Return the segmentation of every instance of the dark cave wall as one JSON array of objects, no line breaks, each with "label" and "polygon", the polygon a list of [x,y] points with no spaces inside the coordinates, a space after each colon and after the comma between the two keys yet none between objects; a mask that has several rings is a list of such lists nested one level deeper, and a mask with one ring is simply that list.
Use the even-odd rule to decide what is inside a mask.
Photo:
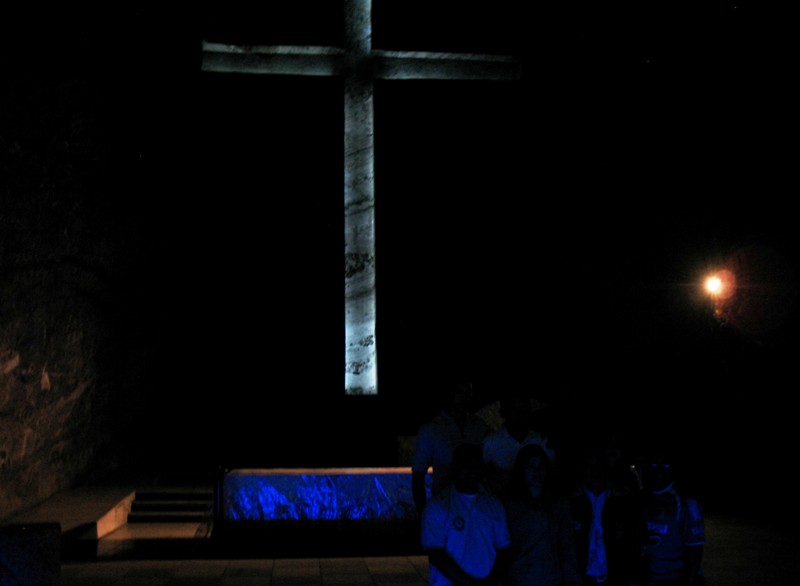
[{"label": "dark cave wall", "polygon": [[[86,470],[107,435],[103,412],[107,410],[97,367],[98,351],[103,335],[90,304],[69,305],[75,301],[74,283],[65,283],[53,268],[18,268],[3,275],[0,320],[0,484],[0,518],[4,518],[69,486]],[[60,292],[49,291],[59,280],[62,286]]]},{"label": "dark cave wall", "polygon": [[13,77],[0,97],[0,520],[8,517],[83,479],[99,462],[113,469],[113,446],[125,419],[118,414],[135,410],[122,381],[133,381],[126,346],[114,335],[127,326],[116,307],[128,286],[119,279],[127,262],[119,253],[127,229],[107,212],[112,202],[123,194],[112,184],[114,148],[104,137],[103,114],[96,108],[97,90],[77,76],[58,76],[38,71]]}]

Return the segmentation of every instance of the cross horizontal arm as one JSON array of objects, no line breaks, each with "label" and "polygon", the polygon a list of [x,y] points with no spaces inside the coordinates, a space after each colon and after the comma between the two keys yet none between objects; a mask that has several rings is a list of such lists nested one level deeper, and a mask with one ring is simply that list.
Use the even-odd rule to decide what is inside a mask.
[{"label": "cross horizontal arm", "polygon": [[343,60],[343,50],[338,48],[307,46],[242,46],[204,42],[203,49],[202,70],[211,72],[286,75],[323,76],[341,75]]},{"label": "cross horizontal arm", "polygon": [[[341,48],[306,46],[242,46],[204,42],[202,70],[214,72],[295,75],[308,76],[330,76],[343,74],[343,52]],[[372,51],[373,67],[371,76],[376,79],[447,79],[486,80],[513,80],[520,78],[520,63],[514,57],[491,55],[452,53],[381,51]]]},{"label": "cross horizontal arm", "polygon": [[477,80],[512,80],[519,79],[521,70],[519,61],[513,57],[490,55],[451,53],[381,51],[380,51],[374,51],[374,77],[380,79],[445,79],[454,80],[458,79]]}]

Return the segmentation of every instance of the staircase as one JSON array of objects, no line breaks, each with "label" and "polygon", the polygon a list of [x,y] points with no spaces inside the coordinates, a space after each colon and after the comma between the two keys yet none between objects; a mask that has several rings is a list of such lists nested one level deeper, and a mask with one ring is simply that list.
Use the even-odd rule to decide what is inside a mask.
[{"label": "staircase", "polygon": [[[151,487],[149,488],[136,490],[135,495],[127,521],[129,525],[142,524],[197,524],[199,532],[208,532],[211,528],[213,517],[214,491],[212,487]],[[200,537],[207,535],[202,533]]]},{"label": "staircase", "polygon": [[212,486],[154,486],[136,490],[127,517],[127,524],[100,540],[97,549],[97,558],[163,559],[205,555],[210,550],[215,494]]}]

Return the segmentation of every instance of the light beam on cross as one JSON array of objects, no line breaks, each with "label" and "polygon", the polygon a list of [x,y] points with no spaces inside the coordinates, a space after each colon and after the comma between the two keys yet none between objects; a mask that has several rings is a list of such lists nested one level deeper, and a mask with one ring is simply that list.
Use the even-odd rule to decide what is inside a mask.
[{"label": "light beam on cross", "polygon": [[371,0],[344,0],[345,44],[344,48],[305,46],[241,46],[203,42],[202,70],[210,72],[280,75],[335,76],[344,77],[344,132],[345,296],[345,391],[348,395],[377,394],[377,353],[376,336],[374,138],[373,85],[374,79],[515,80],[520,78],[520,62],[512,56],[372,50]]}]

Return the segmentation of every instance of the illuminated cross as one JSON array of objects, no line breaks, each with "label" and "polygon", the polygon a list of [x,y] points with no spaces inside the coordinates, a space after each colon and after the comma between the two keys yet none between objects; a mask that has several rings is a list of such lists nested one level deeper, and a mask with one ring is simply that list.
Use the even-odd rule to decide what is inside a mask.
[{"label": "illuminated cross", "polygon": [[488,55],[372,50],[371,0],[344,0],[345,16],[345,39],[343,48],[307,46],[240,46],[203,42],[202,70],[212,72],[325,76],[344,76],[344,136],[345,288],[345,392],[352,395],[377,393],[377,359],[376,344],[374,151],[373,83],[375,79],[428,79],[511,80],[519,78],[519,63],[513,57]]}]

